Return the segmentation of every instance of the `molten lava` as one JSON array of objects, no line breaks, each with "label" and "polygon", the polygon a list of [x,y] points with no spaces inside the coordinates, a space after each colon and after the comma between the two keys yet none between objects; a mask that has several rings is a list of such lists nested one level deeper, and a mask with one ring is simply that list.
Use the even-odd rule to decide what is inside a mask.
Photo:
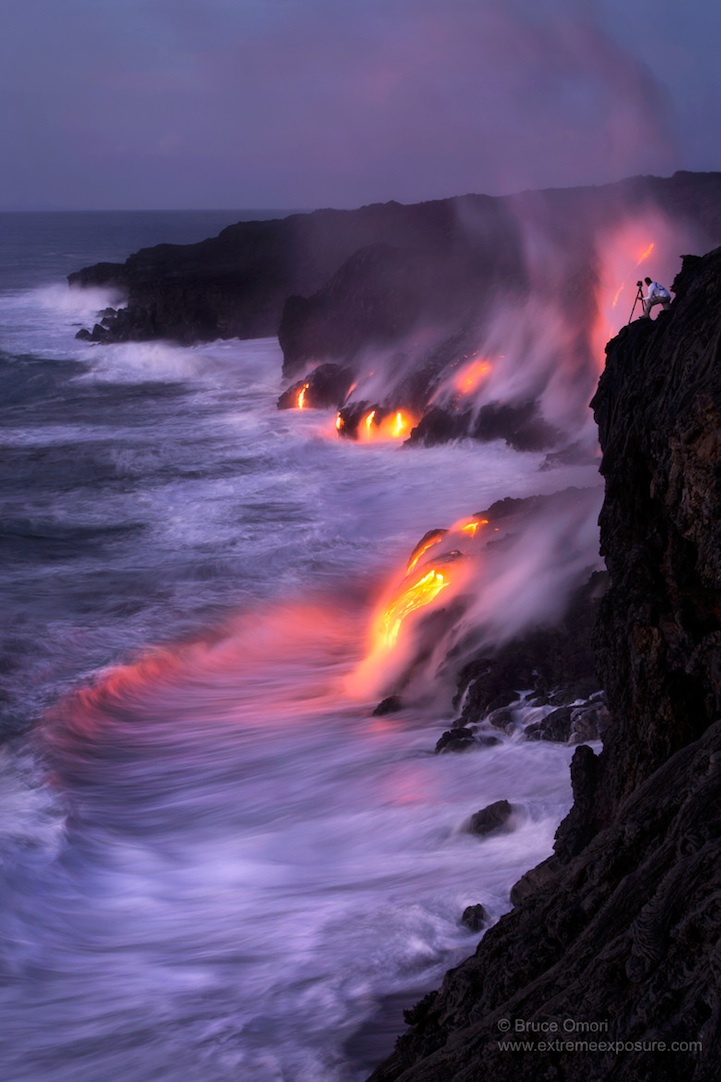
[{"label": "molten lava", "polygon": [[472,394],[476,391],[485,378],[490,374],[492,367],[488,361],[482,360],[478,360],[472,362],[464,367],[456,376],[454,380],[454,385],[455,389],[465,395]]},{"label": "molten lava", "polygon": [[460,527],[461,531],[469,534],[474,538],[480,526],[488,525],[488,519],[476,519],[474,518]]},{"label": "molten lava", "polygon": [[403,622],[410,613],[431,603],[450,583],[447,573],[431,568],[402,591],[391,603],[382,616],[379,629],[380,637],[384,645],[389,648],[395,645]]},{"label": "molten lava", "polygon": [[396,439],[401,437],[409,431],[411,427],[410,419],[401,411],[397,411],[393,420],[391,433],[393,438]]},{"label": "molten lava", "polygon": [[305,400],[307,391],[309,387],[309,383],[305,383],[301,389],[298,395],[297,404],[298,409],[305,409]]},{"label": "molten lava", "polygon": [[349,435],[363,442],[377,441],[404,440],[409,434],[411,429],[417,422],[416,418],[406,411],[400,410],[390,410],[379,406],[370,410],[361,417],[353,433],[344,409],[339,416],[341,424],[335,423],[340,435]]},{"label": "molten lava", "polygon": [[406,574],[410,574],[416,566],[424,554],[434,545],[441,541],[448,531],[444,529],[436,529],[427,532],[421,540],[412,551],[406,570]]}]

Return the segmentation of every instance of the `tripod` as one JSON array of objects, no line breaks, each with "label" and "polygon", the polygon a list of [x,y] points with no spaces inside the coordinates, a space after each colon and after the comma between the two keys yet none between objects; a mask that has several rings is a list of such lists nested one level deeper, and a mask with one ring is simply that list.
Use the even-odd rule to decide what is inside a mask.
[{"label": "tripod", "polygon": [[638,284],[637,292],[628,322],[629,324],[633,318],[634,313],[636,306],[639,301],[643,302],[643,297],[642,288],[640,284]]}]

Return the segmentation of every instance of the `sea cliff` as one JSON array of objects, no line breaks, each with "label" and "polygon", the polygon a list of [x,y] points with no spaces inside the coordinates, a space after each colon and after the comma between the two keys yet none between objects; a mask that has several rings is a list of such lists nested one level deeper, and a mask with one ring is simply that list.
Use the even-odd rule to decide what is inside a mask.
[{"label": "sea cliff", "polygon": [[[499,1082],[529,1079],[705,1082],[718,1076],[720,1001],[717,945],[721,899],[721,308],[721,248],[701,258],[687,256],[674,285],[676,299],[670,312],[628,325],[607,347],[607,363],[592,403],[601,441],[605,497],[601,518],[601,543],[610,579],[596,626],[597,663],[610,714],[600,755],[587,746],[578,747],[571,765],[575,804],[558,831],[554,855],[522,878],[511,893],[515,908],[486,933],[473,956],[446,975],[443,986],[405,1013],[411,1029],[399,1039],[394,1054],[372,1074],[372,1082]],[[505,1041],[526,1041],[526,1047],[503,1047]]]},{"label": "sea cliff", "polygon": [[124,264],[99,264],[70,274],[71,286],[115,285],[127,294],[127,305],[106,314],[85,336],[100,342],[164,338],[185,343],[232,337],[251,338],[279,334],[284,354],[284,374],[289,376],[323,360],[351,361],[367,348],[405,343],[410,333],[430,323],[442,339],[444,331],[455,338],[466,328],[477,329],[496,310],[498,298],[525,297],[531,285],[527,235],[530,228],[545,251],[539,268],[546,290],[555,278],[567,311],[582,314],[594,269],[593,236],[652,209],[697,231],[711,244],[721,243],[721,174],[680,172],[669,178],[637,177],[601,186],[522,193],[506,197],[469,195],[412,205],[390,202],[349,210],[321,210],[277,220],[240,222],[195,245],[161,245],[132,254]]}]

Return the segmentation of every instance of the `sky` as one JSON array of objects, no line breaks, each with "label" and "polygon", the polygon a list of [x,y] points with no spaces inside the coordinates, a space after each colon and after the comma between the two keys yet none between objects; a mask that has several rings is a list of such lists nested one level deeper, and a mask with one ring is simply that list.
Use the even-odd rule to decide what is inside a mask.
[{"label": "sky", "polygon": [[473,192],[497,195],[526,189],[602,183],[637,174],[669,175],[677,169],[721,170],[721,63],[721,4],[700,0],[682,6],[675,0],[459,0],[0,0],[0,209],[305,209],[355,206],[392,199],[413,202]]}]

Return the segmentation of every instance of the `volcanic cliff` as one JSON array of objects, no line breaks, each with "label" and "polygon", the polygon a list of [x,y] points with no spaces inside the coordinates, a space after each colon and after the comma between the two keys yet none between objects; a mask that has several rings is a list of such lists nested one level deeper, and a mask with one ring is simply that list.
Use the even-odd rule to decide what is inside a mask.
[{"label": "volcanic cliff", "polygon": [[[159,338],[188,342],[234,337],[249,338],[279,334],[284,354],[284,374],[290,375],[319,360],[347,361],[369,346],[400,344],[421,322],[457,334],[469,321],[476,325],[494,310],[498,296],[524,295],[529,286],[529,268],[523,233],[529,224],[543,236],[553,237],[566,260],[559,276],[569,310],[583,306],[592,256],[590,241],[595,232],[654,207],[673,221],[688,223],[712,244],[721,242],[721,174],[680,172],[669,178],[637,177],[603,186],[522,193],[507,197],[470,195],[412,205],[389,202],[346,211],[320,210],[279,220],[240,222],[225,229],[216,237],[191,245],[161,245],[136,252],[123,264],[100,263],[69,275],[71,286],[115,285],[126,291],[128,305],[108,314],[86,336],[102,342]],[[544,260],[544,276],[559,272]],[[566,273],[575,274],[570,286]]]},{"label": "volcanic cliff", "polygon": [[[721,588],[721,248],[703,257],[685,257],[671,311],[627,325],[607,346],[607,364],[592,403],[600,434],[605,492],[600,535],[610,581],[596,629],[597,658],[611,716],[598,756],[587,746],[578,747],[571,766],[575,805],[558,830],[554,854],[513,887],[514,908],[486,933],[472,957],[447,974],[441,988],[404,1013],[411,1029],[399,1039],[394,1054],[372,1074],[373,1082],[497,1082],[538,1079],[708,1082],[717,1078],[721,1035]],[[526,1047],[504,1048],[503,1041],[526,1041]]]}]

